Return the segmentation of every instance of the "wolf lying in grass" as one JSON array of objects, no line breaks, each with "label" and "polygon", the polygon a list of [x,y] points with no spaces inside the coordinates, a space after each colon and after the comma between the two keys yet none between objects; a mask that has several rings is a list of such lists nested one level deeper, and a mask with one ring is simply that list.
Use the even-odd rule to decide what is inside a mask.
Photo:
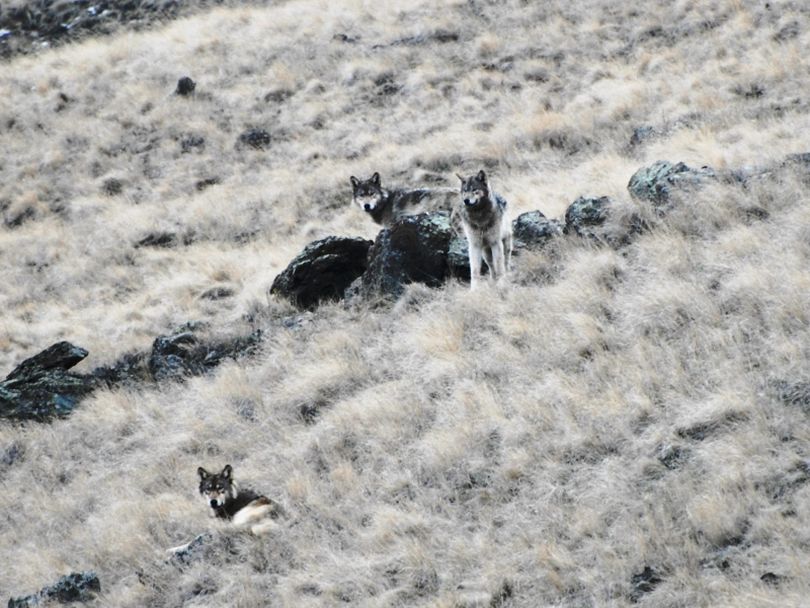
[{"label": "wolf lying in grass", "polygon": [[[200,466],[197,471],[200,479],[199,493],[209,508],[211,517],[227,521],[237,529],[247,529],[256,536],[263,535],[277,526],[275,521],[283,512],[279,504],[269,498],[250,489],[239,489],[233,478],[232,466],[227,464],[220,473],[210,473]],[[189,543],[169,549],[168,553],[177,553],[188,548]]]}]

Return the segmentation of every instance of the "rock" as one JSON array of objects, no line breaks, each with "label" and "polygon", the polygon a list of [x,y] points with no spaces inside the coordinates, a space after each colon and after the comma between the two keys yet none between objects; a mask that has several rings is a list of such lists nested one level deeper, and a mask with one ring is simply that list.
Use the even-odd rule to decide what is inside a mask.
[{"label": "rock", "polygon": [[797,407],[810,415],[810,382],[798,382],[778,381],[774,383],[778,399],[787,405]]},{"label": "rock", "polygon": [[647,565],[642,572],[632,576],[631,581],[632,588],[630,594],[630,599],[632,603],[637,603],[641,598],[645,594],[653,591],[655,587],[663,581],[656,571]]},{"label": "rock", "polygon": [[177,86],[174,94],[181,96],[187,96],[191,95],[194,91],[196,87],[196,83],[188,76],[184,76],[178,80]]},{"label": "rock", "polygon": [[674,470],[680,467],[689,457],[689,449],[677,445],[665,445],[658,446],[656,456],[659,462],[665,467],[670,470]]},{"label": "rock", "polygon": [[519,215],[513,222],[513,245],[515,248],[534,249],[540,249],[551,239],[563,233],[563,225],[557,220],[546,218],[542,212],[538,211],[531,211]]},{"label": "rock", "polygon": [[593,230],[602,225],[608,217],[612,203],[610,197],[578,197],[567,209],[565,215],[565,225],[562,231],[566,234],[576,234],[584,237],[599,238],[599,234]]},{"label": "rock", "polygon": [[177,235],[172,232],[154,232],[156,233],[151,233],[139,240],[134,245],[135,248],[148,247],[165,247],[163,248],[173,247],[177,242]]},{"label": "rock", "polygon": [[[470,280],[471,275],[469,263],[469,252],[467,240],[463,234],[453,234],[450,239],[447,257],[447,264],[449,275],[460,279],[466,282]],[[486,267],[486,263],[482,266]]]},{"label": "rock", "polygon": [[60,342],[24,361],[7,376],[0,384],[0,416],[18,420],[48,420],[56,416],[64,416],[70,413],[81,399],[94,390],[95,386],[92,378],[67,371],[87,356],[88,352],[67,342]]},{"label": "rock", "polygon": [[102,184],[101,189],[103,193],[109,196],[115,196],[119,194],[123,191],[123,183],[118,179],[114,178],[110,178],[105,180]]},{"label": "rock", "polygon": [[[404,217],[379,233],[368,254],[368,267],[362,277],[361,293],[365,297],[397,297],[403,293],[406,283],[419,282],[437,288],[452,275],[448,257],[454,236],[448,213],[438,212]],[[457,240],[455,255],[456,263],[461,264],[460,244]]]},{"label": "rock", "polygon": [[654,127],[648,125],[644,125],[639,127],[634,128],[629,143],[631,148],[634,148],[658,135],[658,133]]},{"label": "rock", "polygon": [[237,147],[244,147],[246,146],[258,150],[264,150],[271,144],[271,136],[266,130],[255,128],[251,128],[242,133],[238,138]]},{"label": "rock", "polygon": [[784,576],[776,574],[772,572],[765,572],[760,578],[761,581],[766,584],[772,586],[778,586],[785,578]]},{"label": "rock", "polygon": [[201,375],[220,364],[226,358],[237,358],[251,353],[260,341],[262,333],[258,330],[249,335],[211,343],[203,343],[190,331],[185,331],[166,336],[160,336],[154,342],[147,363],[149,373],[154,381],[179,380],[187,376]]},{"label": "rock", "polygon": [[716,177],[715,172],[710,168],[705,166],[698,169],[694,169],[681,162],[674,164],[667,161],[657,161],[651,165],[640,169],[630,178],[628,189],[631,195],[638,200],[651,202],[659,213],[665,213],[669,207],[671,196],[674,191],[687,189],[698,185],[705,181]]},{"label": "rock", "polygon": [[180,139],[181,153],[189,153],[195,151],[201,151],[205,149],[205,139],[203,136],[194,134],[187,134]]},{"label": "rock", "polygon": [[86,602],[94,599],[96,593],[100,592],[101,586],[97,575],[91,571],[72,573],[61,578],[54,584],[44,588],[37,593],[24,597],[9,599],[8,608],[24,608],[38,606],[51,601],[57,601],[61,603],[78,602]]},{"label": "rock", "polygon": [[353,237],[339,237],[331,236],[311,243],[297,256],[292,260],[284,271],[276,277],[270,289],[270,293],[288,300],[299,308],[312,309],[322,302],[327,301],[339,300],[352,282],[363,274],[367,267],[367,255],[372,244],[369,240]]},{"label": "rock", "polygon": [[190,542],[180,549],[170,555],[169,562],[179,567],[186,566],[197,560],[204,556],[206,548],[211,542],[213,538],[210,533],[205,533],[197,536]]},{"label": "rock", "polygon": [[221,286],[219,287],[214,287],[207,290],[200,295],[200,299],[206,299],[214,301],[226,298],[232,297],[235,293],[233,289],[228,287]]}]

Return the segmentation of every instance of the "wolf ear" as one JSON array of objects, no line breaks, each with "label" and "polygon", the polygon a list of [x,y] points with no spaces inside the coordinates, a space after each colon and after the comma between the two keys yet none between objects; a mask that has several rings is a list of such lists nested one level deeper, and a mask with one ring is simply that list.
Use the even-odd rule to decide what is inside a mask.
[{"label": "wolf ear", "polygon": [[201,480],[203,480],[207,479],[210,475],[203,467],[198,467],[197,472]]},{"label": "wolf ear", "polygon": [[350,176],[350,181],[353,187],[356,188],[357,188],[359,184],[359,180],[354,176]]},{"label": "wolf ear", "polygon": [[222,477],[230,479],[232,474],[232,466],[228,463],[224,468],[221,474]]},{"label": "wolf ear", "polygon": [[477,179],[482,182],[485,183],[487,182],[486,174],[485,174],[484,170],[480,170],[478,174],[477,175]]},{"label": "wolf ear", "polygon": [[377,171],[372,175],[371,179],[372,183],[373,183],[378,186],[380,185],[380,175]]}]

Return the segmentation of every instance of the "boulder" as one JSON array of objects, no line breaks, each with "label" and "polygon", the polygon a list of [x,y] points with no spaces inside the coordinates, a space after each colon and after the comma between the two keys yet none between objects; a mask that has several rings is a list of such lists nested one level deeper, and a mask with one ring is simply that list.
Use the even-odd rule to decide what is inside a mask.
[{"label": "boulder", "polygon": [[[417,282],[437,288],[452,276],[449,256],[452,241],[454,245],[453,272],[459,272],[463,263],[462,245],[467,245],[457,239],[451,227],[449,215],[443,211],[404,217],[379,233],[368,254],[368,267],[362,276],[360,292],[365,298],[374,297],[395,298],[402,294],[407,284]],[[465,271],[469,277],[469,268]]]},{"label": "boulder", "polygon": [[60,342],[21,363],[0,383],[0,416],[18,420],[34,420],[41,421],[69,414],[81,399],[94,390],[95,384],[92,378],[67,371],[88,356],[88,351],[67,342]]},{"label": "boulder", "polygon": [[681,162],[674,164],[667,161],[657,161],[651,165],[640,169],[630,178],[628,189],[631,195],[638,200],[651,202],[659,213],[665,213],[669,207],[671,196],[676,190],[684,190],[699,185],[709,179],[717,177],[713,169],[704,166],[698,169],[694,169]]},{"label": "boulder", "polygon": [[219,365],[226,358],[234,359],[251,353],[263,337],[261,331],[257,330],[249,335],[207,343],[203,342],[189,330],[166,336],[160,336],[154,342],[146,365],[153,381],[178,380],[188,376],[200,375]]},{"label": "boulder", "polygon": [[367,267],[367,255],[372,244],[369,240],[353,237],[338,237],[332,236],[311,243],[297,256],[292,260],[284,271],[275,278],[269,292],[288,300],[299,308],[312,309],[322,302],[339,300],[352,282],[363,274]]},{"label": "boulder", "polygon": [[181,96],[187,96],[191,95],[194,91],[196,87],[196,83],[189,76],[184,76],[179,79],[176,87],[175,94]]},{"label": "boulder", "polygon": [[559,220],[549,219],[540,211],[531,211],[519,215],[513,222],[513,245],[515,249],[540,249],[551,239],[563,233],[563,225]]},{"label": "boulder", "polygon": [[563,230],[564,234],[574,234],[585,237],[599,238],[599,233],[593,229],[603,225],[608,217],[612,203],[610,197],[578,197],[567,209],[565,215],[565,224]]},{"label": "boulder", "polygon": [[638,603],[644,595],[653,591],[663,580],[657,571],[646,565],[642,572],[632,575],[631,580],[630,602],[634,603]]},{"label": "boulder", "polygon": [[43,605],[48,602],[55,601],[62,603],[77,602],[84,602],[92,600],[101,589],[100,582],[96,573],[89,571],[77,573],[72,573],[62,577],[54,584],[44,588],[37,593],[22,597],[9,599],[7,608],[25,608]]},{"label": "boulder", "polygon": [[270,146],[271,142],[271,136],[266,130],[258,128],[252,128],[245,131],[239,135],[237,143],[237,148],[242,148],[247,147],[258,150],[263,150]]}]

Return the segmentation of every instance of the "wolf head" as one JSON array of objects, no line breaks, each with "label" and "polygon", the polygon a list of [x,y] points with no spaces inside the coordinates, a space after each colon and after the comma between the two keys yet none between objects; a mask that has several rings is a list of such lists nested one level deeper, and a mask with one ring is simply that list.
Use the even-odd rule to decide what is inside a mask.
[{"label": "wolf head", "polygon": [[351,176],[350,179],[353,189],[353,202],[366,212],[370,213],[374,211],[381,202],[384,197],[384,192],[380,184],[380,174],[376,172],[367,180],[358,180],[355,176]]},{"label": "wolf head", "polygon": [[475,175],[468,177],[464,177],[456,173],[461,182],[460,192],[462,201],[466,207],[476,207],[482,200],[486,200],[489,196],[489,186],[485,172],[482,170]]},{"label": "wolf head", "polygon": [[198,469],[198,474],[200,478],[199,491],[204,500],[212,509],[216,510],[224,506],[226,500],[231,500],[237,497],[237,489],[232,477],[232,469],[231,465],[226,465],[221,473],[210,473],[200,466]]}]

